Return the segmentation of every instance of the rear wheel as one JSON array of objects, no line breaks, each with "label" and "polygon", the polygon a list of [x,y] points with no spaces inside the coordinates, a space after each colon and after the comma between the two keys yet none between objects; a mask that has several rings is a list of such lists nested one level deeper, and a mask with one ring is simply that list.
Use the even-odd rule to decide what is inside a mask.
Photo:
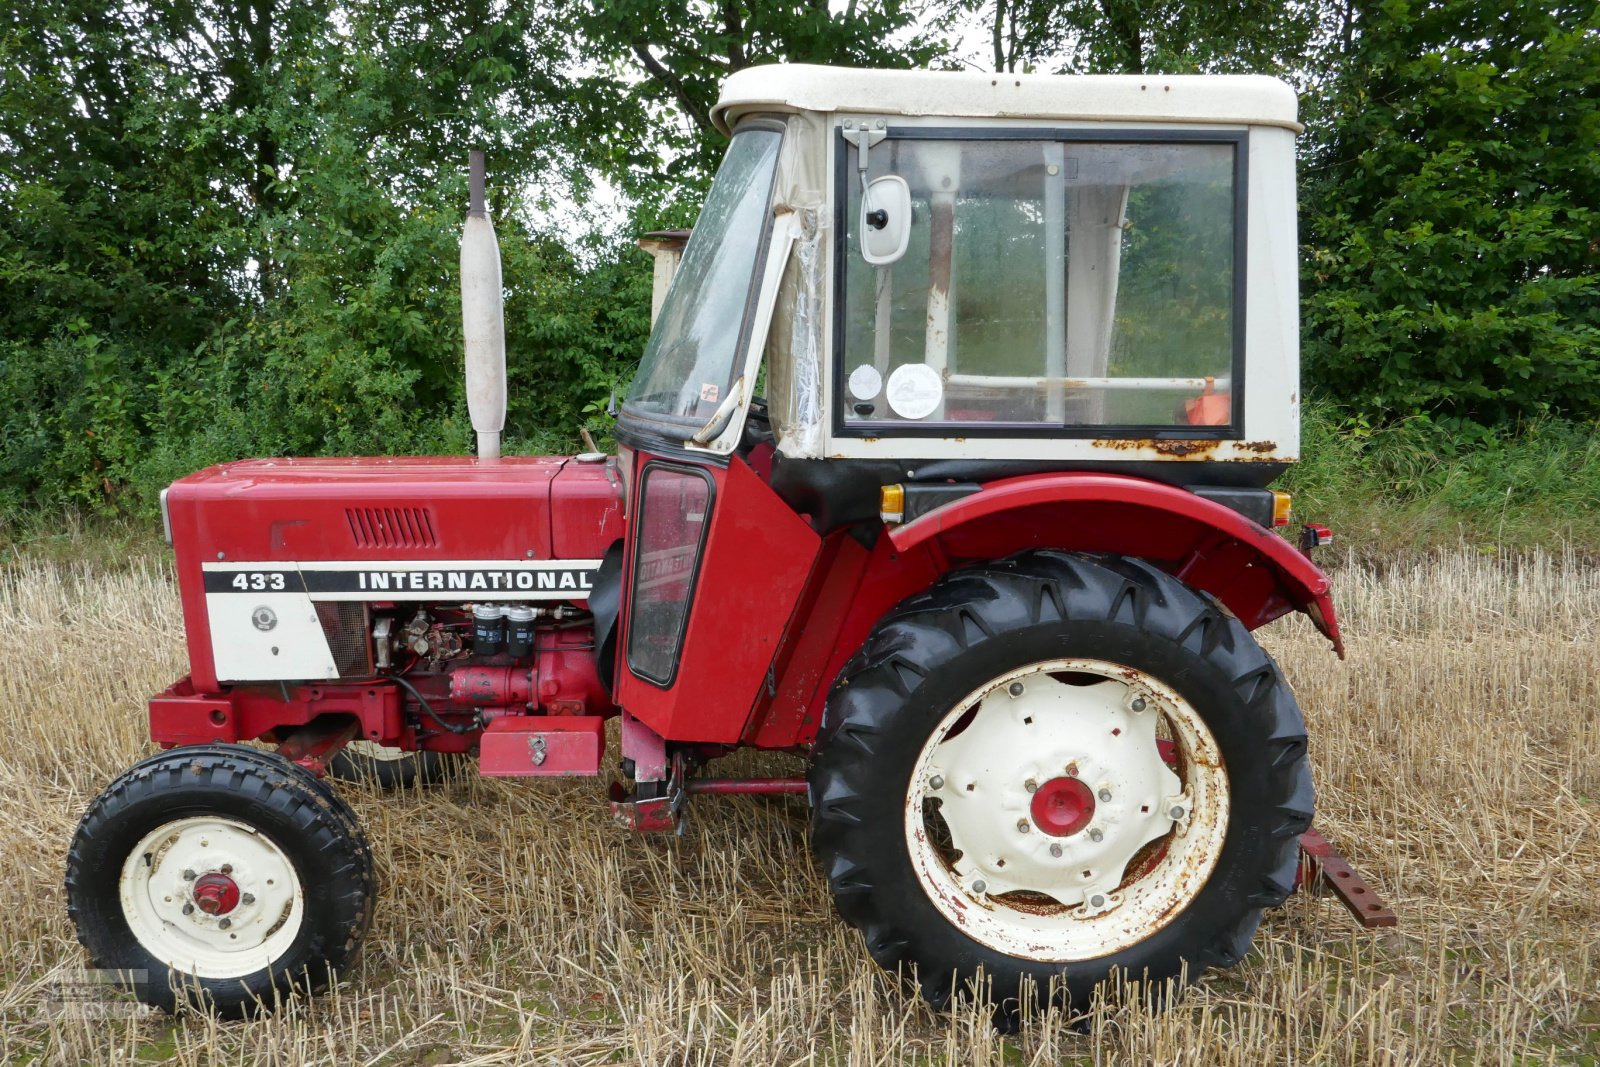
[{"label": "rear wheel", "polygon": [[811,772],[814,844],[843,917],[862,930],[873,957],[886,968],[914,967],[924,996],[937,1005],[984,974],[1003,1020],[1014,1020],[1021,1004],[1062,1003],[1082,1011],[1098,986],[1117,974],[1156,983],[1240,961],[1266,906],[1280,903],[1294,885],[1298,836],[1311,822],[1312,794],[1303,719],[1277,667],[1233,617],[1171,576],[1134,560],[1038,552],[953,574],[889,614],[844,672],[831,695]]},{"label": "rear wheel", "polygon": [[329,763],[328,773],[337,780],[372,785],[385,789],[403,789],[418,785],[434,785],[444,783],[450,776],[452,758],[434,751],[412,751],[361,740],[353,740],[338,752]]},{"label": "rear wheel", "polygon": [[327,984],[332,971],[351,963],[370,922],[376,879],[371,851],[349,808],[330,788],[282,757],[241,746],[217,745],[172,749],[138,763],[100,794],[83,818],[69,850],[66,881],[69,913],[95,966],[119,971],[139,1000],[171,1010],[179,1000],[235,1016],[297,990],[316,991]]}]

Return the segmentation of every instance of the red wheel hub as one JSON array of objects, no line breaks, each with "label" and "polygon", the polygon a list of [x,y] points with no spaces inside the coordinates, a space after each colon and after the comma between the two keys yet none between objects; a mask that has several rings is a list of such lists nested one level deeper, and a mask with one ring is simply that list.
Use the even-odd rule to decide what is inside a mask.
[{"label": "red wheel hub", "polygon": [[1079,779],[1070,777],[1059,777],[1046,782],[1035,791],[1031,803],[1032,821],[1046,834],[1061,837],[1069,836],[1082,830],[1092,820],[1096,806],[1093,791]]},{"label": "red wheel hub", "polygon": [[240,890],[231,877],[220,873],[212,872],[200,876],[195,881],[192,893],[196,907],[207,915],[225,915],[233,910],[240,902]]}]

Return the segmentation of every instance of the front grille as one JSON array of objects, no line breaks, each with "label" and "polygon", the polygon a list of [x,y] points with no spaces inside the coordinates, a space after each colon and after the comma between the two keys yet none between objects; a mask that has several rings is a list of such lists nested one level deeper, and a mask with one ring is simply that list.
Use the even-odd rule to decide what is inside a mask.
[{"label": "front grille", "polygon": [[333,657],[338,677],[343,678],[369,676],[373,671],[368,610],[367,604],[356,602],[320,602],[315,605],[318,617]]},{"label": "front grille", "polygon": [[430,509],[423,507],[406,507],[390,508],[361,507],[346,509],[347,521],[357,548],[386,548],[409,549],[438,547]]}]

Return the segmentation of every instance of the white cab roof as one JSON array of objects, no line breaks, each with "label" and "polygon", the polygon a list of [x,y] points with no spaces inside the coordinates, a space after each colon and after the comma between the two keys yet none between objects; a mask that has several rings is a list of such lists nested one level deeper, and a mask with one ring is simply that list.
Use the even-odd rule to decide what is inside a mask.
[{"label": "white cab roof", "polygon": [[998,119],[1039,118],[1077,120],[1268,125],[1300,131],[1295,92],[1279,79],[1261,75],[1052,75],[857,69],[794,64],[759,66],[738,71],[725,81],[712,114],[716,125],[726,133],[743,114],[803,111]]}]

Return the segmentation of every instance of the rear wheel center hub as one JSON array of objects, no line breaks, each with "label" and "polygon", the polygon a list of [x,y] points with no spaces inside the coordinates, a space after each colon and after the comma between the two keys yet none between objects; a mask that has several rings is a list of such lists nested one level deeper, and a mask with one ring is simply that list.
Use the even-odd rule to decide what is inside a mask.
[{"label": "rear wheel center hub", "polygon": [[1070,777],[1058,777],[1044,783],[1034,792],[1030,807],[1033,822],[1044,833],[1058,837],[1066,837],[1078,833],[1093,820],[1096,805],[1094,793],[1081,779]]},{"label": "rear wheel center hub", "polygon": [[234,910],[239,903],[241,894],[238,886],[230,876],[214,872],[202,875],[195,880],[192,893],[196,907],[206,914],[216,916],[226,915]]}]

